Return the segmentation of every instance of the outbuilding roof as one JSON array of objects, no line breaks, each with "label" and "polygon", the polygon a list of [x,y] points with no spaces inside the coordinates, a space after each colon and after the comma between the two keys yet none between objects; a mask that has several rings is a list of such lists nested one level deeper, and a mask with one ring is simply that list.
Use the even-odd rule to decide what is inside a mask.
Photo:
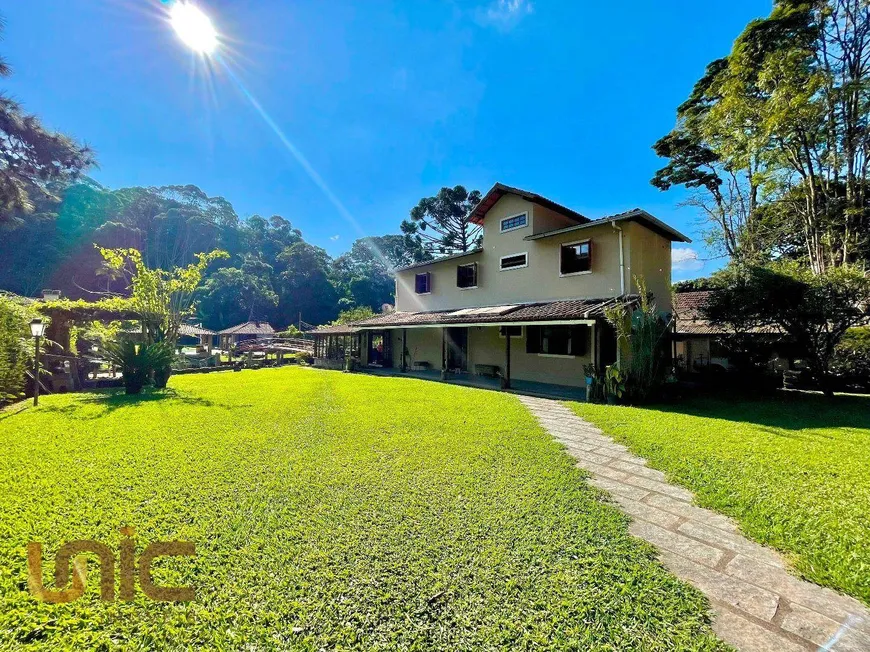
[{"label": "outbuilding roof", "polygon": [[200,325],[196,325],[182,324],[179,328],[179,335],[192,337],[216,335],[217,332],[207,328],[205,328]]},{"label": "outbuilding roof", "polygon": [[271,335],[276,332],[268,322],[256,321],[249,321],[219,331],[219,335]]}]

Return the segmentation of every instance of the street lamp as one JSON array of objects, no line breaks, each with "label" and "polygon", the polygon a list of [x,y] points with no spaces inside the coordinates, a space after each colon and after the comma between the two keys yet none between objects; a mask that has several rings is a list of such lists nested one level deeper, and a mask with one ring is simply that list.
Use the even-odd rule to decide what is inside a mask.
[{"label": "street lamp", "polygon": [[31,321],[30,326],[31,334],[35,341],[34,372],[34,406],[38,406],[39,390],[39,364],[40,340],[44,335],[46,326],[42,319],[37,318]]}]

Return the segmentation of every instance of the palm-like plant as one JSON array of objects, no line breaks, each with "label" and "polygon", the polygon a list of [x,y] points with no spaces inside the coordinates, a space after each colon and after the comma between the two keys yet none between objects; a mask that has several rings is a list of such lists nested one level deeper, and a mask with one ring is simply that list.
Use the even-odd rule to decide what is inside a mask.
[{"label": "palm-like plant", "polygon": [[[166,369],[170,365],[173,358],[173,351],[164,341],[152,344],[138,344],[126,339],[120,341],[106,344],[107,358],[122,371],[126,394],[138,394],[151,379],[153,373]],[[166,387],[164,381],[159,386]]]}]

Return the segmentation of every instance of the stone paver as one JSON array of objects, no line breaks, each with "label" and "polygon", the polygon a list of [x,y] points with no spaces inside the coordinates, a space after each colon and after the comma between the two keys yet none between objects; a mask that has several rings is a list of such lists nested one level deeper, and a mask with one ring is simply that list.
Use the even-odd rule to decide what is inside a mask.
[{"label": "stone paver", "polygon": [[706,594],[714,610],[714,630],[722,639],[740,650],[751,652],[775,652],[825,649],[839,652],[870,651],[870,611],[856,600],[802,580],[789,573],[784,560],[777,552],[746,539],[732,519],[692,504],[692,492],[667,482],[663,473],[647,466],[645,461],[558,402],[548,399],[520,396],[521,400],[551,434],[590,476],[590,483],[611,494],[616,504],[633,519],[629,532],[657,547],[662,562],[676,575]]}]

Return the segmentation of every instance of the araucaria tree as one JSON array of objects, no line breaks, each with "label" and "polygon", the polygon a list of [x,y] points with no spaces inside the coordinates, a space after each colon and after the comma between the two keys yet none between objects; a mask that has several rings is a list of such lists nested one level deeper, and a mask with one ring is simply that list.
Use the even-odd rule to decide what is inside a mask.
[{"label": "araucaria tree", "polygon": [[868,206],[868,166],[870,159],[870,5],[864,0],[778,1],[769,17],[751,22],[737,39],[729,56],[710,63],[685,103],[678,108],[677,128],[654,145],[655,152],[669,160],[651,182],[663,190],[679,184],[693,190],[689,203],[698,207],[709,225],[708,241],[737,262],[751,262],[773,256],[797,259],[818,275],[830,268],[870,261],[870,212]]},{"label": "araucaria tree", "polygon": [[[52,132],[44,128],[37,117],[24,112],[20,104],[0,92],[0,226],[9,226],[21,222],[21,215],[31,212],[39,199],[52,196],[51,183],[68,182],[94,163],[92,152],[86,147],[81,146],[65,135]],[[0,58],[0,77],[10,76],[11,70],[4,60]],[[0,31],[4,28],[0,21]]]},{"label": "araucaria tree", "polygon": [[460,253],[466,252],[479,246],[482,236],[482,227],[471,221],[471,214],[481,199],[481,193],[476,190],[469,192],[460,184],[453,188],[443,187],[436,196],[421,199],[417,206],[411,210],[410,219],[402,222],[401,229],[404,234],[413,238],[418,238],[425,250],[434,255]]}]

